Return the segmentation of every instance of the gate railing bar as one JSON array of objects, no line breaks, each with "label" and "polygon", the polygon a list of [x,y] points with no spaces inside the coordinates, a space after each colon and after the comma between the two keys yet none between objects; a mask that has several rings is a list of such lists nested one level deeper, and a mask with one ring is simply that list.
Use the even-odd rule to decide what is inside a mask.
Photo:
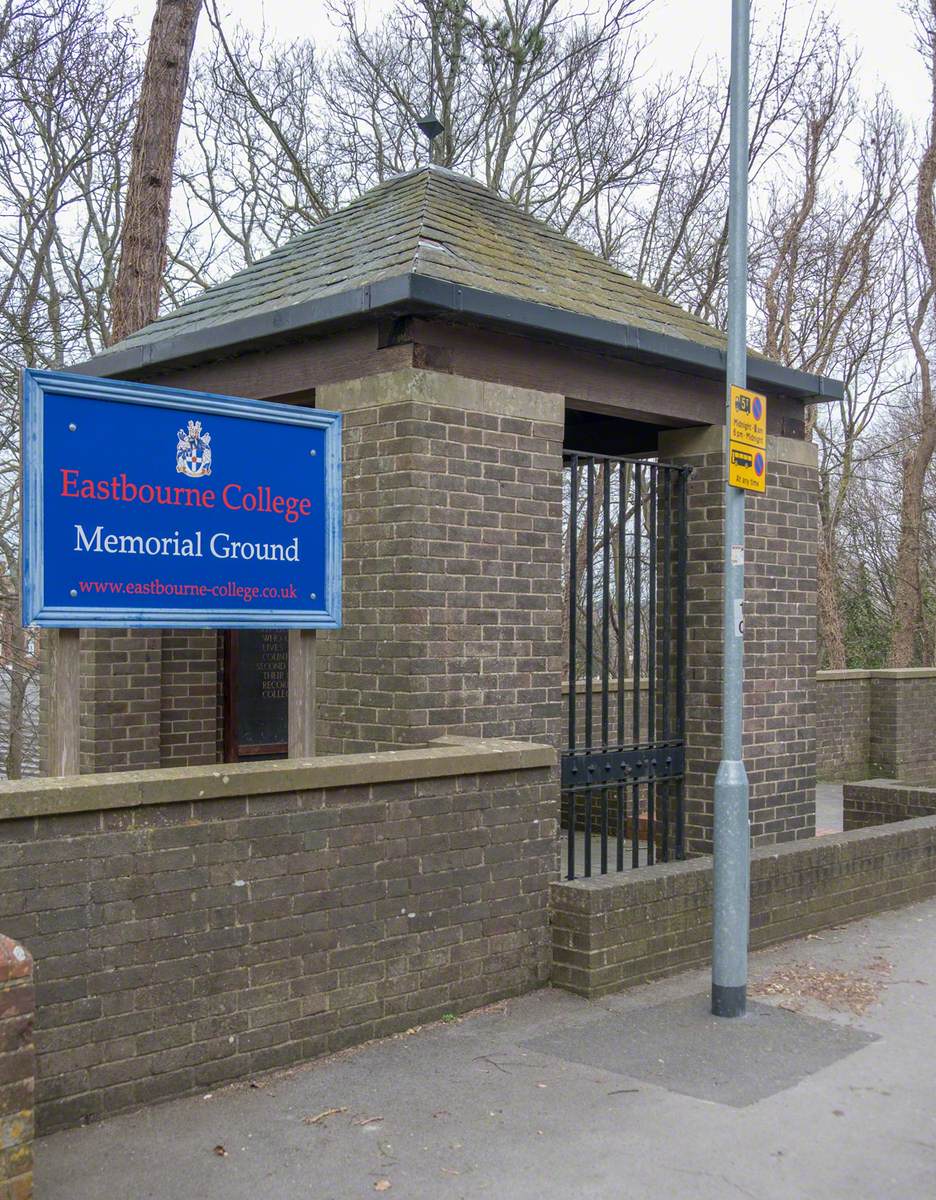
[{"label": "gate railing bar", "polygon": [[[570,566],[569,591],[569,676],[571,683],[569,690],[568,733],[568,746],[570,751],[574,751],[576,744],[576,714],[577,643],[578,579],[577,575],[578,553],[577,539],[578,523],[577,515],[578,499],[578,457],[573,455],[571,461],[569,556]],[[575,879],[576,797],[569,795],[568,855],[567,878]]]},{"label": "gate railing bar", "polygon": [[[678,615],[676,641],[676,729],[678,738],[685,742],[686,732],[685,690],[686,666],[687,554],[688,482],[691,469],[687,467],[680,470],[678,492],[679,500],[677,540],[677,609]],[[675,839],[676,843],[676,857],[681,860],[685,858],[685,784],[681,779],[678,784]]]},{"label": "gate railing bar", "polygon": [[621,781],[644,784],[652,778],[658,783],[667,779],[673,779],[682,774],[684,767],[684,745],[676,740],[670,742],[639,746],[628,744],[618,747],[612,747],[590,754],[584,749],[572,755],[563,755],[562,776],[562,790],[601,790]]},{"label": "gate railing bar", "polygon": [[[661,732],[663,741],[668,741],[672,735],[670,726],[671,650],[671,568],[672,550],[671,546],[672,472],[666,472],[664,477],[662,554],[663,563],[662,582],[663,603],[662,622],[662,646]],[[661,790],[660,805],[660,817],[662,825],[661,854],[663,861],[669,861],[670,817],[670,785],[668,781]]]},{"label": "gate railing bar", "polygon": [[[586,639],[585,655],[586,659],[585,728],[585,742],[591,747],[593,739],[593,705],[592,686],[593,652],[594,534],[594,459],[588,458],[586,465]],[[586,876],[591,875],[592,831],[592,805],[590,801],[586,804],[585,821],[584,868]]]},{"label": "gate railing bar", "polygon": [[[638,464],[635,468],[634,537],[634,663],[633,674],[636,681],[641,679],[641,649],[642,595],[641,560],[642,494],[642,481],[643,467]],[[632,867],[639,867],[639,820],[640,792],[639,785],[635,783],[632,791],[631,850]],[[641,704],[640,687],[636,686],[633,693],[632,705],[633,713],[633,736],[635,744],[640,741]]]},{"label": "gate railing bar", "polygon": [[[610,661],[610,584],[611,498],[611,462],[605,462],[602,470],[604,519],[603,524],[602,599],[602,707],[601,715],[602,744],[607,745],[609,737],[609,683]],[[601,798],[601,872],[606,875],[608,867],[608,790],[603,788]]]},{"label": "gate railing bar", "polygon": [[[618,540],[615,578],[617,593],[617,731],[618,744],[623,744],[625,723],[624,706],[624,676],[626,668],[626,640],[624,631],[626,626],[626,592],[625,583],[626,519],[628,492],[628,482],[625,472],[625,465],[622,461],[618,466]],[[624,847],[625,790],[620,783],[616,788],[617,811],[616,869],[623,871]],[[639,680],[637,680],[635,690],[639,690]]]},{"label": "gate railing bar", "polygon": [[[659,478],[656,464],[649,467],[650,485],[648,500],[648,534],[649,552],[648,575],[648,645],[647,649],[648,665],[647,723],[648,741],[653,742],[656,736],[657,722],[656,706],[657,702],[657,643],[656,628],[658,551],[657,542],[657,511]],[[647,787],[647,840],[646,863],[651,866],[655,860],[655,812],[656,788],[652,778]]]}]

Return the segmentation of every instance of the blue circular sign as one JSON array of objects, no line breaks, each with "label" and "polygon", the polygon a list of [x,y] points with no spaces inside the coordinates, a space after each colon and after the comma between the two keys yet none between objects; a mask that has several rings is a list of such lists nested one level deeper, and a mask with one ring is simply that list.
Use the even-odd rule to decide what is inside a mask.
[{"label": "blue circular sign", "polygon": [[765,467],[764,457],[761,453],[757,453],[754,462],[754,468],[757,475],[759,477],[763,475]]},{"label": "blue circular sign", "polygon": [[756,396],[753,402],[753,415],[755,419],[759,421],[761,419],[763,411],[763,406],[761,398]]}]

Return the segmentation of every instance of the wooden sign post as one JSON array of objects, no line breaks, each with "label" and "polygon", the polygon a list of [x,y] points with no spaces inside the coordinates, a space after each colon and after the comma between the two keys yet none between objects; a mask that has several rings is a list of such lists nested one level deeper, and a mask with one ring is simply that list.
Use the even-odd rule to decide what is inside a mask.
[{"label": "wooden sign post", "polygon": [[74,628],[61,628],[54,634],[51,659],[51,675],[49,729],[49,774],[55,777],[77,775],[80,771],[79,646],[80,629]]},{"label": "wooden sign post", "polygon": [[315,756],[316,662],[316,630],[303,628],[289,630],[288,701],[288,758],[309,758]]}]

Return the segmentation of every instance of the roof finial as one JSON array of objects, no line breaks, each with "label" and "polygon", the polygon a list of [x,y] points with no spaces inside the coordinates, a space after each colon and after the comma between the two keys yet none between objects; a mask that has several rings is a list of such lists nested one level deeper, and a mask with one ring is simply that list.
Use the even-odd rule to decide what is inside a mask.
[{"label": "roof finial", "polygon": [[432,112],[416,122],[418,128],[427,138],[429,145],[429,150],[428,161],[431,165],[434,157],[433,152],[433,143],[436,138],[445,131],[445,127]]}]

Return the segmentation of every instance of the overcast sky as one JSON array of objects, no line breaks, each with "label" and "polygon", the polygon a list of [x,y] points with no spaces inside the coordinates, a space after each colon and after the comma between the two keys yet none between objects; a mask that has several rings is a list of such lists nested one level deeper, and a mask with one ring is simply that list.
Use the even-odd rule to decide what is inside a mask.
[{"label": "overcast sky", "polygon": [[[927,83],[923,68],[913,48],[913,30],[899,0],[824,0],[823,7],[837,20],[844,33],[862,53],[861,87],[870,96],[882,82],[888,86],[901,110],[918,120],[927,114]],[[730,0],[652,0],[640,26],[653,41],[649,53],[653,67],[661,72],[685,67],[694,55],[703,60],[716,53],[727,59],[730,29]],[[335,33],[322,0],[222,0],[222,5],[235,21],[257,26],[265,19],[270,31],[283,38],[308,36],[321,45],[333,42]],[[134,15],[143,37],[147,32],[156,0],[108,0],[113,13]],[[390,0],[367,0],[364,6],[370,19],[377,19],[390,5]],[[781,0],[763,0],[757,5],[761,22],[779,11]],[[811,7],[808,1],[798,4],[797,21],[802,24]],[[201,32],[204,37],[208,26],[203,19]]]}]

